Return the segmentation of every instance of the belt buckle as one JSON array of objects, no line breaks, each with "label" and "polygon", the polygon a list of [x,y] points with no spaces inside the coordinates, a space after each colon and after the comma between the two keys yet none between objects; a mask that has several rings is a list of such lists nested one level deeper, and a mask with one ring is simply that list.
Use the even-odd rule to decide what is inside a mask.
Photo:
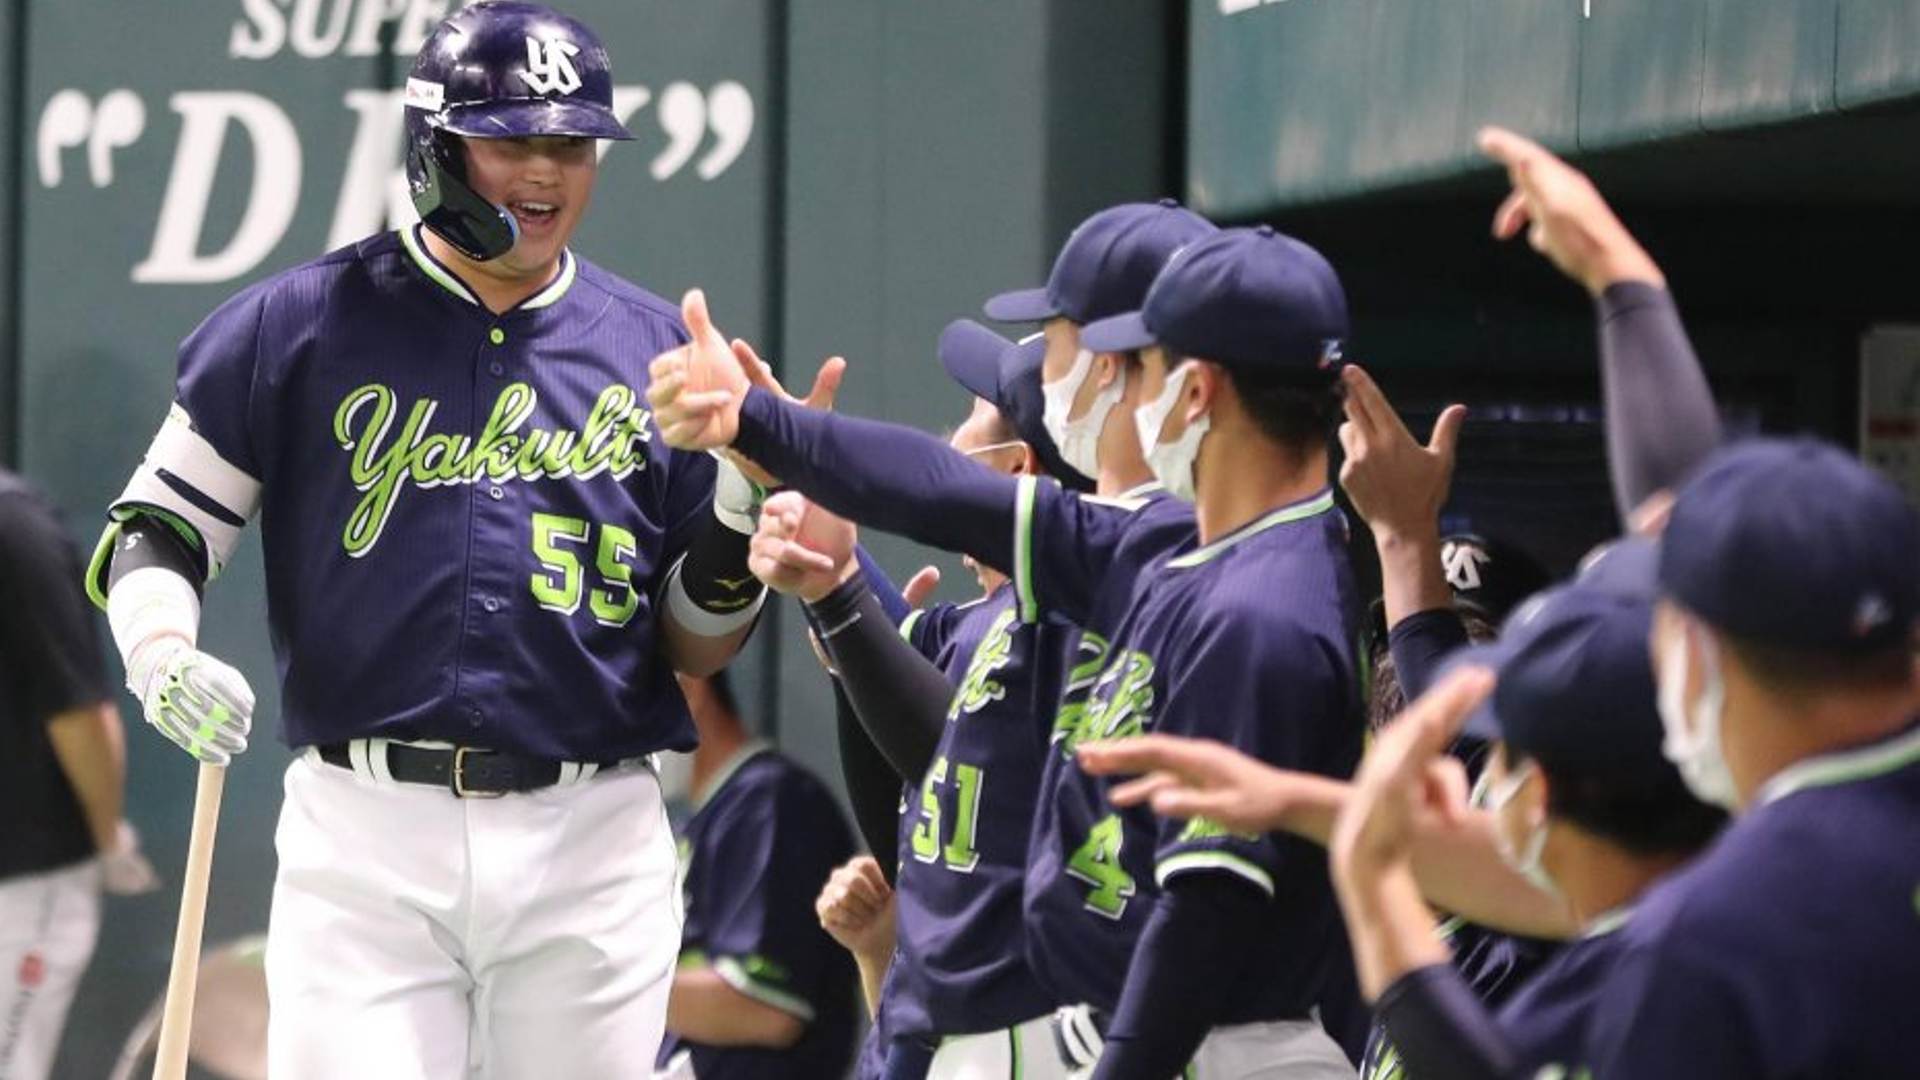
[{"label": "belt buckle", "polygon": [[458,798],[499,798],[507,793],[503,791],[488,791],[467,789],[464,780],[464,763],[468,753],[494,753],[490,750],[461,746],[454,749],[450,778],[452,791]]}]

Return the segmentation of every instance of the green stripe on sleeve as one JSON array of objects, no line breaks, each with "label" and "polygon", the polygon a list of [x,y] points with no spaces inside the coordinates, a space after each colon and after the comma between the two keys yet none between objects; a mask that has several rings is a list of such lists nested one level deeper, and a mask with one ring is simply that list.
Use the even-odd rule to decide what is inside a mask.
[{"label": "green stripe on sleeve", "polygon": [[1029,475],[1019,477],[1016,495],[1016,514],[1014,544],[1014,580],[1020,617],[1023,623],[1038,622],[1039,608],[1033,582],[1033,519],[1037,495],[1036,478]]}]

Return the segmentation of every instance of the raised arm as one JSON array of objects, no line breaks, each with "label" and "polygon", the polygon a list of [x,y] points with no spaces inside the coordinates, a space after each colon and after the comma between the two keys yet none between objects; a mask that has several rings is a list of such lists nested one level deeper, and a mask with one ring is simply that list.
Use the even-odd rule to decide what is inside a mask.
[{"label": "raised arm", "polygon": [[1650,497],[1677,486],[1721,441],[1721,428],[1712,395],[1657,264],[1628,231],[1586,176],[1533,141],[1502,128],[1487,128],[1478,137],[1482,151],[1505,167],[1514,188],[1495,216],[1494,235],[1505,240],[1526,229],[1530,244],[1594,297],[1599,328],[1609,463],[1618,509],[1629,526]]}]

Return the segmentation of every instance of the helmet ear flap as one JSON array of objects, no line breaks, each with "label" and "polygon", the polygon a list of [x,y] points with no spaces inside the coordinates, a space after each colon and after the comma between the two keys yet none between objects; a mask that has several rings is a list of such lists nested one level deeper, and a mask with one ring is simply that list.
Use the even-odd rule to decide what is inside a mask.
[{"label": "helmet ear flap", "polygon": [[463,255],[478,262],[501,257],[513,248],[518,238],[518,225],[509,212],[483,198],[467,181],[466,159],[459,136],[435,126],[425,126],[409,141],[407,167],[411,200],[424,225]]}]

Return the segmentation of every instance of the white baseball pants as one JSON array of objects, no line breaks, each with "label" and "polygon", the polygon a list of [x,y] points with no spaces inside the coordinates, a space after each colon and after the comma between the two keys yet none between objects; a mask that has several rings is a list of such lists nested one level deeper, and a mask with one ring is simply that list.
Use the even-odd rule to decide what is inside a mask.
[{"label": "white baseball pants", "polygon": [[100,919],[101,872],[95,859],[72,866],[0,881],[0,1080],[45,1080],[50,1075],[70,1005],[95,946]]},{"label": "white baseball pants", "polygon": [[605,771],[587,781],[493,799],[458,799],[447,791],[389,781],[322,763],[310,752],[289,766],[276,842],[279,859],[266,957],[271,1013],[268,1054],[274,1080],[528,1080],[547,1077],[596,1080],[647,1075],[661,1040],[682,918],[675,886],[675,851],[655,775],[644,766]]}]

